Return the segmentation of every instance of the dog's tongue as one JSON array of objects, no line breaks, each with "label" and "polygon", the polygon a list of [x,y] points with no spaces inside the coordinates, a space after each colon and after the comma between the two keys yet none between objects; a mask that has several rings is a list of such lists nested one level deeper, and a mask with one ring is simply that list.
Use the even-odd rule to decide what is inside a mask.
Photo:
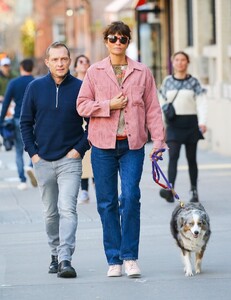
[{"label": "dog's tongue", "polygon": [[196,238],[198,237],[198,234],[195,234],[193,235],[195,239]]}]

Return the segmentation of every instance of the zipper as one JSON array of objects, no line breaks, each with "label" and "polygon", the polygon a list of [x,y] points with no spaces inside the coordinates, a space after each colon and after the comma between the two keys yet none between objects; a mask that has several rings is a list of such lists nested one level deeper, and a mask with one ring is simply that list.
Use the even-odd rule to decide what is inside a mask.
[{"label": "zipper", "polygon": [[55,108],[58,108],[59,103],[58,99],[59,89],[60,86],[66,78],[68,76],[66,75],[63,79],[61,83],[59,84],[54,83],[56,84],[56,97],[55,104]]},{"label": "zipper", "polygon": [[56,85],[56,102],[55,107],[58,108],[58,97],[59,89],[59,85]]}]

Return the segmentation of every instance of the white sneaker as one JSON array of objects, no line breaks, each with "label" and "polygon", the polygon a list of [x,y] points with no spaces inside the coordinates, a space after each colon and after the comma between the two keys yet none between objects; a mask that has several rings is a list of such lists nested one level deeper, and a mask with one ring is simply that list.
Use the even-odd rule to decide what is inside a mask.
[{"label": "white sneaker", "polygon": [[28,187],[26,183],[24,182],[22,182],[16,187],[20,190],[26,190]]},{"label": "white sneaker", "polygon": [[107,275],[109,277],[118,277],[122,276],[122,265],[110,265],[108,270]]},{"label": "white sneaker", "polygon": [[78,198],[78,202],[81,204],[82,203],[87,203],[85,202],[89,201],[89,196],[88,191],[84,190],[81,190]]},{"label": "white sneaker", "polygon": [[27,172],[26,170],[28,176],[30,179],[31,183],[33,187],[37,187],[38,184],[37,183],[36,176],[35,178],[34,172],[32,167],[30,167],[26,168]]},{"label": "white sneaker", "polygon": [[136,261],[137,260],[126,260],[124,261],[125,265],[125,273],[126,273],[128,277],[135,278],[137,278],[141,276],[141,272]]}]

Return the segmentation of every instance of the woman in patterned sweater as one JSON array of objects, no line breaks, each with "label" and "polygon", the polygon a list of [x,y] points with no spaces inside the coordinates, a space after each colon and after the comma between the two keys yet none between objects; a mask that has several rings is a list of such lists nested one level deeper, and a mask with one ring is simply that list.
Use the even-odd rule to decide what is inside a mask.
[{"label": "woman in patterned sweater", "polygon": [[[206,131],[206,125],[207,106],[205,94],[206,90],[202,88],[198,80],[194,77],[188,74],[187,70],[189,62],[189,56],[182,51],[179,51],[174,54],[172,58],[172,62],[174,70],[174,74],[166,77],[163,82],[160,90],[160,94],[163,100],[170,102],[175,98],[173,105],[177,116],[171,121],[166,121],[166,140],[169,150],[168,178],[173,187],[174,187],[177,174],[177,165],[180,153],[181,145],[185,144],[186,155],[188,163],[191,188],[191,197],[190,202],[199,202],[197,187],[198,170],[196,158],[197,146],[198,140],[203,138],[203,135]],[[160,196],[164,198],[169,202],[174,202],[174,198],[171,191],[162,189],[160,191]]]}]

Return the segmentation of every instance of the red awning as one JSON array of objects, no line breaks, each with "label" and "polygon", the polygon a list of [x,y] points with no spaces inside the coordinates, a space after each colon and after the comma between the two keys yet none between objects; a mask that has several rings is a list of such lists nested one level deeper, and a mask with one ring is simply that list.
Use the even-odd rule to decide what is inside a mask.
[{"label": "red awning", "polygon": [[138,0],[136,6],[135,4],[135,8],[136,8],[145,4],[146,4],[147,0]]}]

